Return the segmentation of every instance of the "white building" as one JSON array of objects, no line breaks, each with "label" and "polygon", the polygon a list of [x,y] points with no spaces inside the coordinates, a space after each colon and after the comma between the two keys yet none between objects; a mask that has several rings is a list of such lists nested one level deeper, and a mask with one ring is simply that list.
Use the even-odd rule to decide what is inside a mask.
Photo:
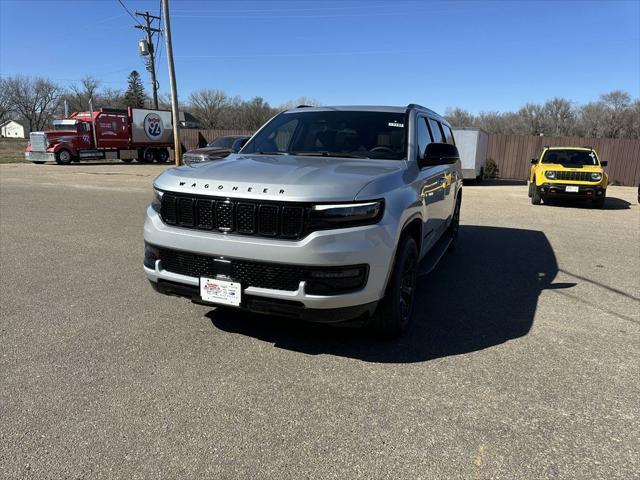
[{"label": "white building", "polygon": [[0,137],[17,138],[25,138],[25,131],[24,126],[17,122],[12,120],[8,120],[0,125]]}]

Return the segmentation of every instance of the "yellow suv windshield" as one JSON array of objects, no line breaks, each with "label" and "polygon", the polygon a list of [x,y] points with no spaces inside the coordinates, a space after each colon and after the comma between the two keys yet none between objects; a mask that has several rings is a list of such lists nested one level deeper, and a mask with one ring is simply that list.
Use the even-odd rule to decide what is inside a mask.
[{"label": "yellow suv windshield", "polygon": [[544,156],[541,163],[546,164],[576,165],[580,166],[589,165],[599,165],[595,154],[593,151],[579,150],[574,150],[568,149],[564,150],[560,149],[556,149],[552,150],[548,150]]}]

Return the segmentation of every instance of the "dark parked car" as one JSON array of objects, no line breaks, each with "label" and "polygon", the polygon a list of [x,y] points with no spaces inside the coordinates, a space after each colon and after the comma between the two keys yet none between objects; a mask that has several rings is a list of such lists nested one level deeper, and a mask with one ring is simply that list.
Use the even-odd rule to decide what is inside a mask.
[{"label": "dark parked car", "polygon": [[242,135],[244,136],[222,136],[209,143],[206,147],[190,150],[185,153],[183,158],[184,163],[188,165],[195,163],[199,163],[224,158],[233,153],[237,153],[247,141],[251,137]]}]

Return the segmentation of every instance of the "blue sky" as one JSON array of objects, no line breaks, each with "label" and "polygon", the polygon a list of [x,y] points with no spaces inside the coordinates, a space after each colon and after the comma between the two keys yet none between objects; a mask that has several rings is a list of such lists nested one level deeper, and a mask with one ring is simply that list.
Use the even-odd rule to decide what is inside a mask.
[{"label": "blue sky", "polygon": [[[542,102],[554,96],[563,96],[579,104],[595,99],[602,93],[621,88],[636,98],[640,96],[640,1],[573,1],[561,2],[471,1],[433,2],[410,0],[384,1],[242,1],[170,0],[176,70],[181,101],[193,90],[212,87],[246,99],[260,95],[274,105],[303,96],[314,97],[324,104],[404,104],[416,102],[442,112],[449,106],[460,106],[473,112],[513,110],[527,102]],[[0,0],[0,74],[43,75],[67,86],[88,73],[100,79],[105,87],[125,88],[127,73],[134,68],[141,72],[149,90],[149,78],[137,53],[137,41],[142,35],[117,0]],[[144,10],[159,14],[159,0],[121,0],[131,11]],[[161,48],[158,69],[161,92],[169,92],[165,50]]]}]

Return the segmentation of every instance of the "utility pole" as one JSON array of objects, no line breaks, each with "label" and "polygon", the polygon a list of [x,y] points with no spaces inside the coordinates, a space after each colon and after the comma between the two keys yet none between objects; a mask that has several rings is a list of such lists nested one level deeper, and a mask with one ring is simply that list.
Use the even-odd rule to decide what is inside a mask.
[{"label": "utility pole", "polygon": [[177,90],[174,65],[173,56],[170,23],[169,9],[168,0],[162,0],[162,6],[165,28],[165,35],[171,94],[173,128],[174,136],[174,153],[176,166],[182,165],[182,156],[179,131],[179,115]]},{"label": "utility pole", "polygon": [[157,28],[153,28],[151,24],[153,20],[158,20],[160,23],[160,17],[152,15],[147,11],[143,13],[135,11],[135,15],[143,18],[146,25],[135,25],[136,28],[146,31],[147,39],[146,52],[142,45],[141,46],[140,51],[141,55],[150,57],[149,58],[146,69],[150,72],[152,84],[153,100],[154,109],[158,109],[158,96],[157,92],[158,88],[158,84],[156,79],[155,64],[155,49],[153,43],[153,34],[160,34],[161,30]]}]

